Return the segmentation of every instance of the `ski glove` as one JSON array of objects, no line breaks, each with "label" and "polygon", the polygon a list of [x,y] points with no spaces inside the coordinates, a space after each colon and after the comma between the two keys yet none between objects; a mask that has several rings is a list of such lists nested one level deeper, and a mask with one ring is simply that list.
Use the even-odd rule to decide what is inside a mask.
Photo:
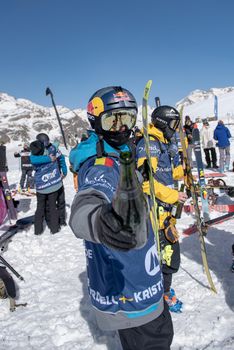
[{"label": "ski glove", "polygon": [[98,223],[99,227],[98,228],[98,238],[101,243],[113,249],[124,251],[127,251],[135,247],[137,243],[136,239],[131,227],[125,226],[122,219],[114,210],[110,202],[109,204],[104,204],[101,209],[99,218]]}]

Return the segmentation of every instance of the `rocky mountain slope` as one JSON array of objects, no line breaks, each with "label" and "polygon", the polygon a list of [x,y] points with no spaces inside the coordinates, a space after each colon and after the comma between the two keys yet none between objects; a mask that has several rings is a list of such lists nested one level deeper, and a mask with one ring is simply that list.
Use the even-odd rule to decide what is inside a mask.
[{"label": "rocky mountain slope", "polygon": [[[62,142],[61,134],[59,128],[57,118],[53,107],[51,108],[41,106],[25,99],[17,99],[5,93],[0,93],[0,142],[8,143],[12,141],[27,142],[32,141],[39,132],[44,132],[48,134],[52,140],[57,139]],[[72,145],[74,142],[74,137],[77,133],[78,137],[89,127],[88,123],[86,119],[86,111],[79,109],[72,110],[72,111],[65,107],[57,106],[57,107],[68,143]]]}]

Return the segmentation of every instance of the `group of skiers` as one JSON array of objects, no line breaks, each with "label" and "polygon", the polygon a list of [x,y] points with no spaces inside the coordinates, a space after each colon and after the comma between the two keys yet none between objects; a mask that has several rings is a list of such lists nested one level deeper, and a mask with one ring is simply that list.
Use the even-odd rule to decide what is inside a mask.
[{"label": "group of skiers", "polygon": [[[176,217],[173,213],[173,208],[187,200],[187,194],[174,188],[174,183],[183,179],[185,174],[176,138],[180,122],[179,112],[173,107],[165,105],[156,107],[152,112],[148,130],[155,196],[157,203],[157,225],[161,252],[159,257],[155,233],[151,222],[152,216],[152,202],[150,198],[150,176],[144,139],[142,131],[136,127],[138,108],[135,98],[130,91],[119,86],[110,86],[96,91],[90,98],[87,108],[87,115],[92,129],[85,135],[80,143],[71,150],[69,157],[71,171],[78,177],[77,191],[72,204],[69,224],[76,237],[84,239],[87,259],[88,289],[98,325],[102,330],[117,330],[124,350],[169,350],[173,339],[173,326],[170,311],[181,312],[183,303],[178,299],[172,286],[172,275],[178,271],[180,264],[179,234],[176,228]],[[64,156],[55,144],[51,143],[47,134],[41,132],[30,145],[25,145],[23,152],[14,154],[17,157],[21,156],[22,168],[21,188],[25,188],[25,175],[29,175],[26,187],[32,186],[32,166],[35,171],[34,181],[36,189],[37,205],[34,224],[34,235],[42,234],[45,220],[52,234],[58,233],[62,225],[66,225],[65,200],[63,179],[67,174],[67,168]],[[137,176],[148,202],[148,214],[144,228],[147,239],[144,245],[139,247],[139,238],[130,223],[126,224],[123,218],[114,210],[113,199],[118,187],[120,175],[120,153],[130,151],[135,160]],[[214,142],[210,143],[211,138],[217,140],[221,155],[226,154],[226,160],[223,164],[220,157],[220,168],[227,169],[228,163],[228,146],[230,155],[229,131],[220,120],[213,135],[211,135],[208,122],[203,122],[202,140],[206,159],[207,167],[217,168],[217,162]],[[188,142],[188,153],[192,159],[192,131],[194,124],[187,115],[184,127]]]},{"label": "group of skiers", "polygon": [[[219,120],[215,130],[212,130],[208,121],[204,119],[203,124],[201,131],[201,139],[206,161],[206,166],[209,170],[210,168],[217,169],[222,173],[230,170],[230,142],[231,134],[229,129],[225,126],[223,121]],[[196,123],[192,122],[191,118],[186,115],[184,128],[188,143],[188,150],[189,158],[192,159],[193,142],[192,131],[194,127],[197,127]],[[219,150],[219,165],[218,167],[217,162],[216,145]]]}]

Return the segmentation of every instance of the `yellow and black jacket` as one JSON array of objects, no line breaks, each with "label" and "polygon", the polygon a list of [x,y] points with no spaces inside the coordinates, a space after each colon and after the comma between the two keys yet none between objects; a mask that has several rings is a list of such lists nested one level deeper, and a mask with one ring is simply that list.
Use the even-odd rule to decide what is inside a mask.
[{"label": "yellow and black jacket", "polygon": [[[148,124],[148,131],[150,138],[150,150],[153,173],[154,173],[155,194],[158,202],[158,206],[162,208],[159,212],[159,228],[163,229],[165,220],[170,214],[171,208],[174,203],[178,201],[178,191],[173,188],[174,180],[180,180],[184,176],[183,168],[180,162],[178,149],[173,159],[171,159],[169,148],[171,144],[164,138],[162,131],[154,127],[153,124]],[[146,158],[144,140],[143,138],[137,143],[136,156],[138,169],[140,169],[144,166],[144,162]],[[143,186],[144,193],[150,194],[149,181],[144,181]]]}]

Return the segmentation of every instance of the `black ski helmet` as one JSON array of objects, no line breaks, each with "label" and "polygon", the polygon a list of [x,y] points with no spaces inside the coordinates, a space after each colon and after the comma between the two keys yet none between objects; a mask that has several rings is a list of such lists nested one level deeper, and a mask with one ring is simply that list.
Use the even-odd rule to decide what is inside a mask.
[{"label": "black ski helmet", "polygon": [[154,126],[162,131],[165,138],[169,141],[178,127],[180,122],[180,115],[178,111],[173,107],[166,105],[162,106],[160,106],[155,109],[152,113],[151,118],[151,120]]},{"label": "black ski helmet", "polygon": [[44,144],[44,147],[48,147],[50,143],[50,140],[48,135],[44,133],[41,133],[36,136],[36,140],[37,140]]},{"label": "black ski helmet", "polygon": [[[93,94],[89,100],[87,108],[87,115],[91,126],[98,134],[103,135],[104,140],[105,140],[110,144],[115,147],[117,147],[125,143],[129,138],[131,134],[131,131],[134,126],[136,121],[138,108],[137,103],[133,95],[126,89],[119,86],[111,86],[104,88],[100,89]],[[123,131],[116,131],[104,130],[102,126],[102,115],[108,112],[119,110],[133,110],[135,115],[134,122],[131,128]]]}]

